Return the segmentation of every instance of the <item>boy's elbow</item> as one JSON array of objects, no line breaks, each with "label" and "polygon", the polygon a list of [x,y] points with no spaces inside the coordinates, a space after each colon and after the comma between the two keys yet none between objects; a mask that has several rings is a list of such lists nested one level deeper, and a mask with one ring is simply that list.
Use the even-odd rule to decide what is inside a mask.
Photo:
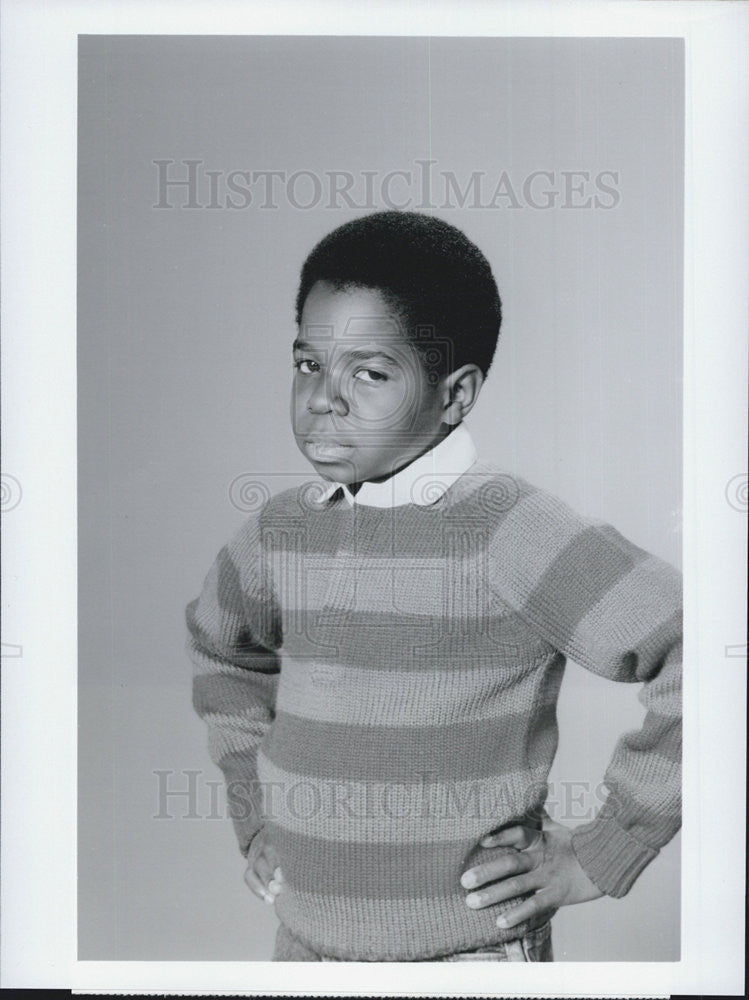
[{"label": "boy's elbow", "polygon": [[196,611],[199,599],[200,598],[193,598],[187,605],[184,612],[185,623],[189,631],[192,632],[194,624],[196,620]]}]

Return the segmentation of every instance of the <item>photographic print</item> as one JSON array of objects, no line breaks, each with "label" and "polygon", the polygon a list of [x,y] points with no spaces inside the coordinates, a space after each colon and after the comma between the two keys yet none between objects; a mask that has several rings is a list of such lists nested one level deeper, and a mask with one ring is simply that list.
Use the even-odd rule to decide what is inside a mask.
[{"label": "photographic print", "polygon": [[3,566],[1,984],[120,993],[551,995],[566,993],[742,993],[745,829],[746,273],[745,13],[741,5],[702,3],[377,4],[377,10],[322,2],[42,6],[7,0],[2,11]]},{"label": "photographic print", "polygon": [[[683,220],[683,44],[673,39],[86,36],[79,41],[79,946],[81,959],[270,959],[278,920],[294,954],[371,961],[432,960],[525,942],[553,917],[555,961],[673,961],[679,958],[680,659],[681,359]],[[567,860],[577,868],[554,889],[540,870]],[[356,489],[319,500],[313,490],[340,482]],[[196,678],[191,712],[185,635]],[[509,928],[495,921],[525,898]]]}]

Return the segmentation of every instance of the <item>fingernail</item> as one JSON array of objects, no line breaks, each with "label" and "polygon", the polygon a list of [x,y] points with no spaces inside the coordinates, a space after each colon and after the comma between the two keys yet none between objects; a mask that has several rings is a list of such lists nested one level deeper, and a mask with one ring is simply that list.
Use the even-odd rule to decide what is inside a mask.
[{"label": "fingernail", "polygon": [[493,846],[494,840],[493,836],[487,836],[482,838],[480,842],[481,846],[485,847],[489,847]]},{"label": "fingernail", "polygon": [[475,875],[471,872],[467,872],[463,874],[461,879],[461,883],[464,888],[473,888],[476,884],[476,879]]},{"label": "fingernail", "polygon": [[465,898],[466,904],[470,907],[478,907],[480,903],[480,894],[471,894]]},{"label": "fingernail", "polygon": [[498,927],[503,928],[507,928],[508,924],[507,917],[502,916],[496,919],[496,923]]},{"label": "fingernail", "polygon": [[271,879],[268,885],[269,890],[273,893],[280,891],[280,885],[275,879]]},{"label": "fingernail", "polygon": [[276,881],[281,882],[283,881],[283,877],[282,872],[280,867],[276,867],[274,871],[274,877]]},{"label": "fingernail", "polygon": [[273,904],[274,902],[274,898],[275,898],[272,894],[272,893],[265,892],[263,895],[265,902],[269,904]]}]

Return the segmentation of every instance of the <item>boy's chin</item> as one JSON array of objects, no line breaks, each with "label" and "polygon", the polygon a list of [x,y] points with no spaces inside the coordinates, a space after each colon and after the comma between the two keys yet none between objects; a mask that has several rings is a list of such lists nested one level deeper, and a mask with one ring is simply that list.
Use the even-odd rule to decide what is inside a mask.
[{"label": "boy's chin", "polygon": [[346,465],[342,463],[324,462],[310,461],[310,463],[317,474],[321,477],[331,482],[339,483],[345,485],[349,485],[357,481],[355,472],[350,465]]},{"label": "boy's chin", "polygon": [[335,482],[347,485],[356,481],[356,471],[352,463],[338,456],[328,455],[315,451],[304,443],[298,442],[298,448],[319,476],[331,482]]}]

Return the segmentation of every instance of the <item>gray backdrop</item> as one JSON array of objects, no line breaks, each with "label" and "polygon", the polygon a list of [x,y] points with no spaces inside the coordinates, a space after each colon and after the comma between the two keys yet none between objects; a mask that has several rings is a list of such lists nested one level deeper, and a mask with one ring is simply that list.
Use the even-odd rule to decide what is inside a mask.
[{"label": "gray backdrop", "polygon": [[[301,261],[317,239],[349,217],[393,205],[433,211],[467,231],[492,262],[506,309],[500,351],[469,424],[482,456],[555,492],[583,513],[605,518],[639,545],[680,566],[683,49],[678,39],[86,36],[80,38],[79,197],[79,959],[268,959],[275,926],[274,912],[250,896],[201,722],[192,713],[183,613],[219,548],[253,505],[250,483],[259,479],[274,492],[311,476],[287,426],[294,294]],[[623,900],[604,899],[563,910],[554,918],[556,958],[564,960],[676,960],[679,955],[679,841],[676,837]],[[566,823],[584,821],[617,736],[643,718],[634,688],[605,682],[570,663],[558,708],[562,742],[552,773],[551,814]],[[165,181],[191,178],[193,185],[164,186]],[[193,797],[164,794],[190,787]]]}]

